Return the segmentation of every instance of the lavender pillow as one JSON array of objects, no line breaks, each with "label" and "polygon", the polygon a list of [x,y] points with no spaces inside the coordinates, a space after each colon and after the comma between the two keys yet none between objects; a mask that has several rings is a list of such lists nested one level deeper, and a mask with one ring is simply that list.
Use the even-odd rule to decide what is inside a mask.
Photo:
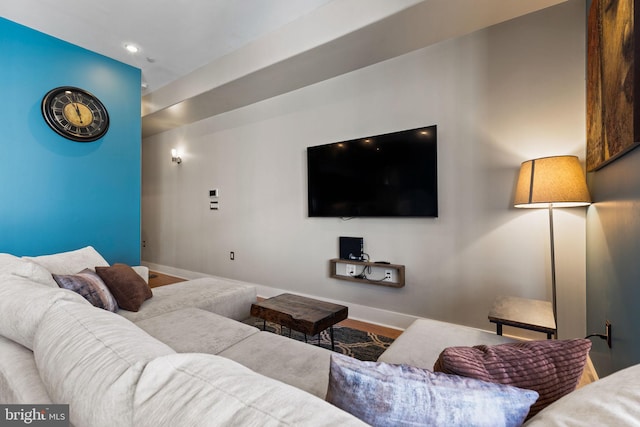
[{"label": "lavender pillow", "polygon": [[331,354],[329,385],[326,400],[373,426],[462,426],[466,427],[481,426],[494,427],[520,426],[526,418],[530,407],[538,397],[538,392],[463,377],[434,372],[410,366],[360,361],[340,354]]},{"label": "lavender pillow", "polygon": [[80,273],[73,275],[60,275],[54,274],[52,275],[59,287],[71,290],[79,294],[89,301],[94,306],[113,312],[118,311],[118,306],[116,300],[100,277],[93,271],[89,269],[83,269]]}]

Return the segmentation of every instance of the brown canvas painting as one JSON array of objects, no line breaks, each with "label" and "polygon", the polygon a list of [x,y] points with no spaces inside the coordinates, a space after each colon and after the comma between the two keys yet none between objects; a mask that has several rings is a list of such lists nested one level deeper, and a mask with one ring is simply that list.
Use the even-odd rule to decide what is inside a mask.
[{"label": "brown canvas painting", "polygon": [[635,7],[638,0],[593,0],[589,11],[588,26],[587,105],[587,171],[596,170],[614,160],[635,147],[639,140],[638,127],[639,113],[634,101],[637,94],[634,57],[639,45],[634,24]]}]

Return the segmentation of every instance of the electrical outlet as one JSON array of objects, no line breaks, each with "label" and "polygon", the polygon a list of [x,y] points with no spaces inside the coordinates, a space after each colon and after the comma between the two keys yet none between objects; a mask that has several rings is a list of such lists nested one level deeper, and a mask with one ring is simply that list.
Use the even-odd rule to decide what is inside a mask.
[{"label": "electrical outlet", "polygon": [[352,264],[347,264],[346,267],[346,274],[349,276],[355,276],[356,274],[356,266]]},{"label": "electrical outlet", "polygon": [[605,323],[606,337],[607,344],[610,349],[612,346],[612,334],[611,336],[612,331],[612,327],[610,321],[607,320]]},{"label": "electrical outlet", "polygon": [[384,280],[387,281],[393,281],[393,270],[389,269],[386,269],[385,272],[385,276]]}]

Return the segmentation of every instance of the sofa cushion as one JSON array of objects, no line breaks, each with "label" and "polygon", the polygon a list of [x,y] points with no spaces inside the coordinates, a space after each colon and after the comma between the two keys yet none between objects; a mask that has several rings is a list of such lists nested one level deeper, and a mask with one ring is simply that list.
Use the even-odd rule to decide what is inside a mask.
[{"label": "sofa cushion", "polygon": [[100,277],[93,271],[88,268],[75,275],[62,275],[52,274],[54,280],[58,283],[59,287],[73,291],[82,296],[94,306],[100,308],[113,312],[117,311],[118,307],[116,300]]},{"label": "sofa cushion", "polygon": [[75,274],[87,268],[93,269],[97,266],[109,266],[107,262],[91,245],[83,248],[71,251],[33,257],[22,257],[25,259],[38,263],[47,269],[50,273],[59,274]]},{"label": "sofa cushion", "polygon": [[563,427],[567,426],[578,427],[607,426],[638,426],[640,417],[640,365],[635,365],[609,375],[576,390],[556,401],[541,411],[526,423],[525,427]]},{"label": "sofa cushion", "polygon": [[457,426],[469,427],[474,426],[520,426],[538,396],[537,392],[463,377],[431,372],[427,370],[405,365],[393,365],[384,363],[364,362],[338,354],[332,354],[329,384],[327,395],[328,401],[374,426],[415,425],[452,427]]},{"label": "sofa cushion", "polygon": [[0,324],[0,334],[20,344],[29,349],[33,349],[35,332],[45,313],[53,304],[64,302],[91,306],[86,300],[74,292],[68,290],[43,286],[28,279],[12,275],[5,274],[0,276],[0,313],[2,317]]},{"label": "sofa cushion", "polygon": [[152,292],[149,286],[140,275],[133,270],[130,266],[118,263],[108,267],[102,267],[98,266],[95,268],[96,272],[104,282],[115,298],[119,307],[134,312],[138,311],[143,302],[153,296]]},{"label": "sofa cushion", "polygon": [[366,426],[361,421],[322,400],[296,388],[258,374],[239,364],[219,356],[200,354],[176,354],[155,359],[146,366],[139,380],[134,401],[134,422],[126,425],[145,426],[181,426],[202,427],[215,425],[226,426],[288,426],[305,427]]},{"label": "sofa cushion", "polygon": [[194,307],[213,312],[225,317],[237,320],[246,319],[249,315],[251,304],[256,301],[256,286],[244,282],[216,277],[206,277],[154,288],[152,298],[144,302],[138,312],[123,310],[117,311],[120,315],[134,322],[172,311],[190,307]]},{"label": "sofa cushion", "polygon": [[260,332],[247,338],[223,351],[219,355],[233,360],[259,373],[296,387],[324,399],[327,391],[331,351],[317,346],[308,344],[269,332]]},{"label": "sofa cushion", "polygon": [[46,268],[32,261],[14,256],[14,255],[4,253],[0,253],[0,275],[9,274],[29,279],[40,284],[54,288],[59,287],[53,279],[50,272]]},{"label": "sofa cushion", "polygon": [[395,364],[404,364],[430,370],[444,348],[454,346],[469,346],[481,344],[492,345],[516,341],[515,340],[486,331],[470,327],[428,319],[417,319],[400,335],[378,359],[378,361]]},{"label": "sofa cushion", "polygon": [[195,308],[187,308],[166,313],[136,322],[136,325],[144,330],[152,336],[173,348],[176,352],[183,353],[195,352],[200,353],[217,354],[252,335],[256,334],[260,331],[256,328],[234,320],[226,318],[211,312]]},{"label": "sofa cushion", "polygon": [[[34,340],[34,357],[45,387],[52,401],[69,403],[71,424],[78,426],[125,426],[142,425],[133,422],[133,404],[134,392],[141,373],[147,363],[157,357],[175,353],[168,346],[154,339],[132,323],[113,313],[95,308],[88,304],[55,304],[46,312],[38,326]],[[163,412],[168,408],[155,408]]]},{"label": "sofa cushion", "polygon": [[0,336],[0,380],[0,401],[4,404],[22,404],[26,403],[35,404],[48,404],[52,403],[43,384],[36,366],[32,351],[10,339]]},{"label": "sofa cushion", "polygon": [[541,394],[538,400],[532,407],[529,416],[533,416],[546,406],[575,389],[581,377],[591,345],[588,339],[572,339],[570,340],[550,340],[503,344],[494,346],[456,347],[445,349],[433,367],[435,371],[464,376],[534,390]]}]

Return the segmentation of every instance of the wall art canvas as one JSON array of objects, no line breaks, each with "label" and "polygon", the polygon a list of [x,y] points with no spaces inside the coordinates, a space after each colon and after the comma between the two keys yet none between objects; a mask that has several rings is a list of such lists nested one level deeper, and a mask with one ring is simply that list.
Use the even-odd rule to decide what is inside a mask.
[{"label": "wall art canvas", "polygon": [[637,78],[638,66],[635,62],[636,52],[640,47],[638,40],[638,33],[634,25],[635,19],[640,7],[640,0],[593,0],[590,7],[588,19],[587,55],[587,171],[594,171],[604,166],[636,147],[640,141],[640,117],[638,105],[634,99],[639,99]]}]

